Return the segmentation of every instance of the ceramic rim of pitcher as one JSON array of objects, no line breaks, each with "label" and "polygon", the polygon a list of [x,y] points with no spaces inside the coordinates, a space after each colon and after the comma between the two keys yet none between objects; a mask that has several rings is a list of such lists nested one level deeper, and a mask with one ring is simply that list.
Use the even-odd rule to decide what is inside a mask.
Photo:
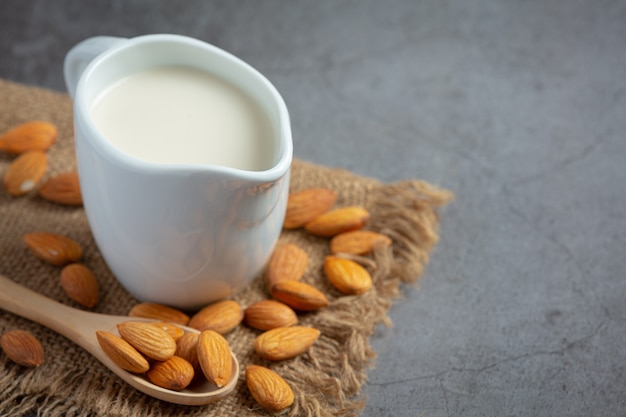
[{"label": "ceramic rim of pitcher", "polygon": [[[135,37],[115,46],[99,55],[87,65],[77,85],[74,99],[75,123],[79,125],[83,124],[93,138],[91,145],[110,160],[129,168],[133,168],[146,172],[214,172],[248,181],[261,183],[274,181],[284,176],[290,168],[293,156],[293,147],[289,114],[284,100],[274,85],[262,74],[249,64],[239,58],[224,50],[206,42],[185,36],[172,34],[153,34]],[[132,155],[121,150],[112,144],[96,127],[88,111],[90,104],[86,96],[86,84],[97,69],[99,64],[114,55],[128,48],[137,47],[143,43],[181,42],[219,57],[232,65],[238,66],[250,77],[256,80],[270,95],[278,115],[276,128],[277,140],[277,160],[271,168],[258,171],[245,170],[226,166],[196,163],[163,163],[145,160]],[[266,106],[259,104],[265,111]],[[203,70],[207,68],[198,68]]]}]

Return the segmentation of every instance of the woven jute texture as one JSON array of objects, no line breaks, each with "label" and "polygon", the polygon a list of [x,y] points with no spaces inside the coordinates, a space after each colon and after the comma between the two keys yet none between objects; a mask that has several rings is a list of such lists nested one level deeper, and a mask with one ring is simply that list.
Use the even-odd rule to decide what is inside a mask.
[{"label": "woven jute texture", "polygon": [[[252,398],[245,384],[243,372],[247,364],[258,364],[270,367],[284,377],[292,387],[296,398],[286,416],[358,416],[366,401],[361,391],[375,356],[368,340],[378,323],[390,324],[386,314],[392,302],[399,294],[403,283],[417,282],[438,239],[439,209],[453,198],[451,193],[418,180],[386,184],[341,170],[324,167],[296,160],[292,168],[291,191],[315,187],[331,188],[339,194],[336,206],[363,205],[372,215],[366,228],[388,234],[393,240],[393,245],[357,259],[371,272],[374,282],[372,290],[360,296],[343,296],[331,286],[322,273],[322,261],[329,252],[328,239],[311,236],[302,230],[284,231],[278,244],[295,243],[304,249],[310,257],[308,268],[303,280],[322,290],[331,302],[329,306],[317,312],[298,315],[300,324],[318,328],[322,334],[309,351],[293,359],[272,363],[262,360],[253,350],[253,339],[261,333],[241,325],[226,336],[241,365],[241,371],[235,391],[223,400],[206,406],[180,406],[154,399],[134,390],[74,343],[46,328],[0,309],[0,333],[14,329],[27,329],[39,339],[45,350],[45,363],[34,369],[17,366],[0,351],[0,416],[40,415],[45,416],[262,416],[267,414]],[[21,197],[12,197],[1,187],[0,192],[0,274],[22,285],[72,307],[82,308],[66,296],[59,282],[60,268],[45,263],[34,257],[21,239],[28,232],[45,231],[66,235],[80,243],[84,251],[82,262],[94,271],[100,286],[100,301],[92,311],[107,314],[125,315],[138,301],[125,291],[110,272],[99,253],[91,234],[83,208],[62,206],[43,200],[36,191]],[[76,169],[73,146],[72,103],[66,94],[0,80],[0,133],[18,124],[33,120],[48,120],[59,127],[58,142],[48,151],[49,163],[45,178]],[[245,308],[256,301],[270,298],[261,275],[254,282],[232,297]],[[0,173],[4,173],[14,157],[0,154]]]}]

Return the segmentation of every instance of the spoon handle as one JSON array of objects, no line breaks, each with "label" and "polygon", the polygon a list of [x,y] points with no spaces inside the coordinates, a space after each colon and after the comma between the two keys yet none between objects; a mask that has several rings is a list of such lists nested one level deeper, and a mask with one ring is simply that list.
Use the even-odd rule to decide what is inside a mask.
[{"label": "spoon handle", "polygon": [[61,334],[83,346],[84,336],[84,331],[87,326],[93,328],[93,320],[97,321],[100,315],[75,309],[62,304],[14,282],[5,276],[0,275],[0,308],[43,325]]}]

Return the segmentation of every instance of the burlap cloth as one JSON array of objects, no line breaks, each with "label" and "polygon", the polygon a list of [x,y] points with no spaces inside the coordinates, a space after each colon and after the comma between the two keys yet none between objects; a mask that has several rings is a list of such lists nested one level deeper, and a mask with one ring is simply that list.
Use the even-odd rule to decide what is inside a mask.
[{"label": "burlap cloth", "polygon": [[[342,416],[357,415],[366,403],[361,391],[375,355],[368,341],[378,323],[390,323],[386,313],[394,297],[398,296],[402,282],[416,282],[438,238],[438,208],[451,200],[452,194],[420,181],[408,181],[387,185],[340,170],[323,167],[296,160],[292,169],[292,191],[313,187],[326,187],[338,191],[338,205],[362,205],[371,212],[371,220],[366,228],[388,234],[395,241],[390,249],[378,251],[362,260],[373,275],[375,284],[372,290],[361,296],[342,296],[328,284],[321,271],[323,257],[329,252],[327,239],[312,237],[301,231],[284,231],[279,243],[294,242],[309,252],[310,261],[304,280],[323,290],[331,301],[330,306],[318,312],[299,315],[300,323],[321,329],[321,337],[308,352],[294,359],[276,363],[265,362],[254,353],[252,341],[260,333],[242,325],[226,336],[243,369],[250,363],[266,365],[283,376],[293,388],[296,398],[288,416]],[[45,350],[46,362],[34,370],[13,364],[4,354],[0,353],[0,416],[38,415],[47,416],[249,416],[268,415],[250,396],[242,374],[233,394],[217,403],[199,407],[174,405],[154,399],[134,390],[75,344],[42,326],[0,310],[0,333],[13,329],[28,329],[40,340]],[[83,262],[95,272],[100,285],[100,302],[92,311],[108,314],[126,314],[137,301],[124,290],[108,270],[94,243],[83,209],[60,206],[41,199],[36,192],[20,197],[12,197],[0,187],[0,273],[25,286],[63,303],[80,308],[65,295],[59,284],[60,269],[35,259],[20,239],[28,232],[46,231],[67,235],[80,243],[85,251]],[[20,123],[36,119],[54,122],[60,130],[58,141],[49,151],[49,164],[46,177],[75,169],[71,100],[64,94],[0,80],[0,133]],[[269,296],[260,276],[253,284],[236,295],[235,299],[245,307]],[[13,157],[0,153],[0,173],[4,173]]]}]

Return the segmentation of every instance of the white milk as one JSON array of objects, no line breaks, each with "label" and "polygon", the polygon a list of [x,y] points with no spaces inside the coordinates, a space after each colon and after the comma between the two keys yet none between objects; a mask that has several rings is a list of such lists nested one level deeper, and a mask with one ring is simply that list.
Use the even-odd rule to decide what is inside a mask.
[{"label": "white milk", "polygon": [[153,69],[134,74],[115,83],[102,92],[92,105],[91,114],[96,126],[109,141],[122,150],[144,160],[169,164],[211,164],[253,171],[259,171],[271,168],[276,158],[275,143],[269,121],[258,105],[235,86],[206,72],[182,66],[167,66]]}]

